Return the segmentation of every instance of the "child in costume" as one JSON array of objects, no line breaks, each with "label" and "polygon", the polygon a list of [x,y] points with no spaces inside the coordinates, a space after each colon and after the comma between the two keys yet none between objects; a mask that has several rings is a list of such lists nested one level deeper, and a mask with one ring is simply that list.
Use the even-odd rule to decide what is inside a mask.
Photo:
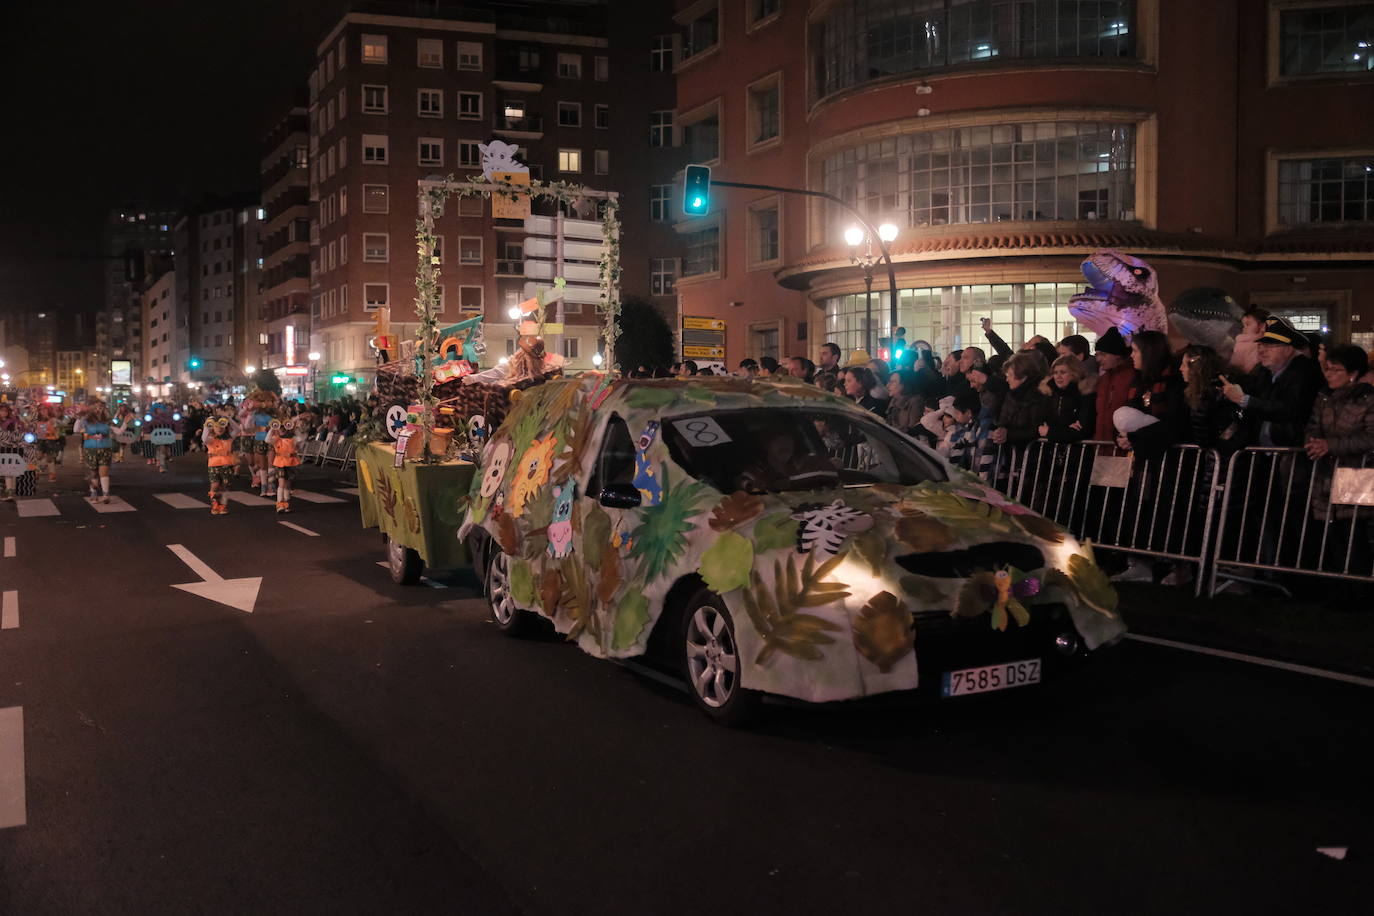
[{"label": "child in costume", "polygon": [[[24,423],[15,415],[10,403],[0,403],[0,451],[17,454],[23,454]],[[14,501],[17,489],[17,479],[12,477],[2,477],[3,493],[0,498],[6,501]]]},{"label": "child in costume", "polygon": [[228,515],[227,497],[238,462],[233,450],[234,440],[231,420],[225,416],[207,420],[203,426],[202,439],[208,455],[207,467],[210,486],[211,515]]},{"label": "child in costume", "polygon": [[151,438],[153,431],[159,429],[169,429],[180,435],[182,424],[179,413],[175,413],[167,404],[158,403],[153,405],[150,415],[145,416],[144,435],[149,441],[149,454],[148,465],[156,464],[160,473],[166,473],[171,446],[165,445],[152,445]]},{"label": "child in costume", "polygon": [[277,483],[276,510],[279,514],[290,512],[291,482],[295,474],[295,470],[301,463],[298,447],[297,430],[304,431],[304,426],[292,419],[271,421],[267,438],[268,443],[272,450],[272,462],[275,470]]},{"label": "child in costume", "polygon": [[271,421],[275,418],[278,411],[276,395],[271,392],[258,389],[245,398],[239,421],[243,434],[240,441],[251,438],[247,444],[254,485],[258,486],[260,497],[271,497],[272,491],[271,462],[269,458],[270,449],[266,441]]},{"label": "child in costume", "polygon": [[62,422],[53,405],[44,403],[37,406],[32,423],[32,431],[35,437],[38,450],[40,469],[46,469],[48,473],[48,482],[55,482],[57,478],[56,469],[56,461],[64,443],[62,432]]},{"label": "child in costume", "polygon": [[76,424],[76,432],[82,436],[83,458],[90,473],[90,499],[94,500],[98,498],[104,503],[110,503],[110,468],[114,452],[113,429],[107,407],[101,402],[97,401],[90,406]]},{"label": "child in costume", "polygon": [[[116,413],[111,422],[116,433],[133,433],[136,423],[136,416],[131,406],[126,402],[119,406]],[[115,463],[121,463],[125,461],[128,450],[128,444],[116,441]]]}]

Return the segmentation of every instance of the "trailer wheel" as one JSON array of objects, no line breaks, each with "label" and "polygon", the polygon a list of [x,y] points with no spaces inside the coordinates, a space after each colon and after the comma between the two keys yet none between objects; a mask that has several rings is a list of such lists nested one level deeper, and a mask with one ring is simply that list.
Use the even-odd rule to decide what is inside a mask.
[{"label": "trailer wheel", "polygon": [[393,581],[401,585],[414,585],[419,582],[424,568],[423,560],[417,552],[384,535],[388,570]]}]

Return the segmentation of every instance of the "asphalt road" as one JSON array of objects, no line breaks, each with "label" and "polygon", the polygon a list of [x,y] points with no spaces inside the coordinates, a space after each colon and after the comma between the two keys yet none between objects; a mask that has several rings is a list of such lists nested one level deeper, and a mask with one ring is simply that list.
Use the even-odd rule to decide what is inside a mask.
[{"label": "asphalt road", "polygon": [[[0,914],[131,913],[775,914],[818,913],[1366,913],[1373,842],[1369,689],[1135,643],[1104,653],[1075,678],[1042,688],[933,705],[905,701],[808,709],[779,706],[752,732],[712,726],[676,687],[549,639],[516,642],[495,632],[472,582],[458,575],[421,588],[393,586],[340,474],[310,471],[301,486],[341,501],[297,504],[288,529],[270,507],[237,506],[227,519],[167,504],[157,493],[204,499],[203,460],[188,455],[163,476],[140,464],[115,466],[115,490],[134,511],[100,514],[83,500],[77,469],[67,466],[50,516],[18,517],[15,505],[0,505],[0,537],[13,539],[0,562],[0,590],[14,593],[0,637]],[[202,578],[167,547],[178,543],[222,578],[263,578],[252,614],[171,587]],[[1350,848],[1343,862],[1316,853],[1329,846]]]}]

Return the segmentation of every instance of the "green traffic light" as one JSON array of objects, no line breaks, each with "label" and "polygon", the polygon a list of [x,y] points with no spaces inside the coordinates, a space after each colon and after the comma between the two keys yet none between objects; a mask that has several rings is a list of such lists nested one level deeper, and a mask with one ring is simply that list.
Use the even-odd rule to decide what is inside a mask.
[{"label": "green traffic light", "polygon": [[705,166],[690,165],[685,168],[684,183],[683,210],[686,215],[705,215],[709,210],[710,168]]}]

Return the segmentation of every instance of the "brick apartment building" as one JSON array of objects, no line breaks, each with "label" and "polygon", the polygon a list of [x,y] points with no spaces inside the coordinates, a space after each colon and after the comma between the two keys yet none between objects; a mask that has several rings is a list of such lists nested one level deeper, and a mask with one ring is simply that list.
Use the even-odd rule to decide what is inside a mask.
[{"label": "brick apartment building", "polygon": [[141,308],[143,327],[141,334],[143,345],[140,363],[146,370],[145,377],[134,376],[149,393],[161,396],[170,395],[173,391],[172,385],[181,381],[183,368],[178,359],[178,355],[184,353],[185,333],[178,334],[181,313],[177,307],[177,271],[169,269],[154,277],[142,295]]},{"label": "brick apartment building", "polygon": [[[875,224],[892,221],[900,230],[891,248],[899,293],[899,325],[943,351],[982,340],[979,319],[991,316],[1007,340],[1077,331],[1064,303],[1082,283],[1078,262],[1098,247],[1120,248],[1156,265],[1165,301],[1189,287],[1208,285],[1367,346],[1374,341],[1374,140],[1363,112],[1374,111],[1374,73],[1367,48],[1374,42],[1374,2],[1255,0],[1213,5],[1171,0],[1033,4],[987,0],[927,5],[881,0],[832,2],[679,0],[684,55],[678,66],[677,129],[692,161],[712,164],[715,178],[824,190],[859,208]],[[826,339],[852,349],[866,342],[864,278],[842,236],[853,220],[838,207],[796,196],[717,189],[710,216],[678,222],[686,245],[679,289],[682,311],[728,321],[728,359],[815,353]],[[889,334],[886,271],[876,268],[871,337]]]},{"label": "brick apartment building", "polygon": [[307,398],[312,383],[309,356],[311,349],[310,267],[309,132],[308,110],[303,105],[291,108],[264,136],[261,169],[262,204],[265,216],[260,225],[262,263],[250,313],[245,360],[276,373],[287,396]]},{"label": "brick apartment building", "polygon": [[[173,227],[179,215],[175,209],[146,202],[133,201],[108,212],[104,235],[105,266],[104,273],[104,301],[95,323],[95,351],[98,355],[99,374],[91,383],[93,388],[110,386],[109,369],[111,359],[129,359],[133,364],[133,378],[140,381],[146,375],[143,363],[143,316],[141,303],[144,287],[160,264],[169,263],[173,255],[174,241]],[[130,283],[123,254],[128,251],[142,251],[143,279],[137,283]]]},{"label": "brick apartment building", "polygon": [[[245,383],[245,370],[253,356],[246,345],[249,299],[256,294],[260,226],[265,215],[256,192],[204,203],[182,217],[176,224],[176,315],[171,339],[177,340],[172,355],[175,372],[159,374],[187,386],[234,388]],[[193,357],[200,363],[195,369],[190,364]]]},{"label": "brick apartment building", "polygon": [[[622,193],[624,294],[651,293],[651,256],[675,257],[676,240],[665,225],[650,225],[653,186],[667,187],[678,164],[668,156],[644,155],[651,104],[670,106],[672,77],[664,68],[650,77],[650,50],[642,36],[625,40],[626,63],[610,50],[604,6],[508,3],[450,13],[432,8],[418,17],[412,4],[362,3],[342,18],[319,45],[310,84],[310,196],[314,206],[311,289],[321,377],[340,375],[367,380],[376,364],[368,346],[377,306],[390,305],[393,332],[413,334],[417,181],[424,176],[481,174],[479,144],[499,139],[518,145],[534,179],[567,181]],[[523,234],[519,221],[493,220],[487,201],[454,200],[436,226],[441,242],[444,322],[482,314],[491,360],[512,349],[515,335],[506,311],[525,297]],[[591,368],[600,322],[593,305],[568,305],[564,355],[572,369]],[[667,4],[651,4],[614,26],[617,34],[661,9],[667,25]],[[553,213],[552,206],[535,203],[535,213]]]}]

